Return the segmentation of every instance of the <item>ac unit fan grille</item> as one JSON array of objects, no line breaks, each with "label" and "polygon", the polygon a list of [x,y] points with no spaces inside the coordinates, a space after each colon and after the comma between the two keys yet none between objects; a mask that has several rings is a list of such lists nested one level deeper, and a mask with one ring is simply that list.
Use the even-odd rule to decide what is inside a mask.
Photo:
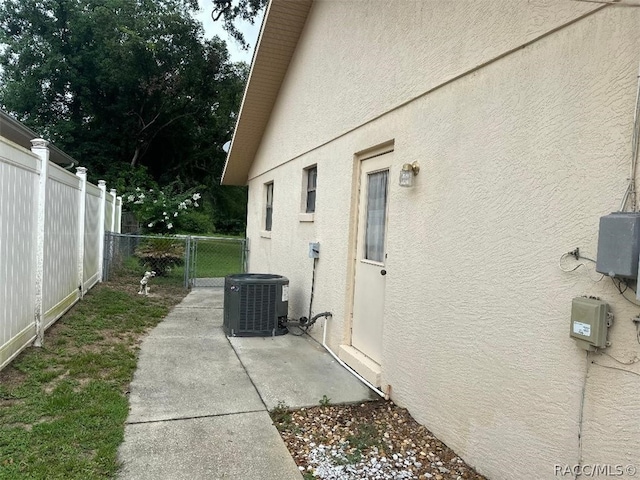
[{"label": "ac unit fan grille", "polygon": [[240,291],[240,313],[238,325],[240,331],[247,332],[267,331],[277,328],[277,286],[274,284],[250,284],[248,285],[242,285]]}]

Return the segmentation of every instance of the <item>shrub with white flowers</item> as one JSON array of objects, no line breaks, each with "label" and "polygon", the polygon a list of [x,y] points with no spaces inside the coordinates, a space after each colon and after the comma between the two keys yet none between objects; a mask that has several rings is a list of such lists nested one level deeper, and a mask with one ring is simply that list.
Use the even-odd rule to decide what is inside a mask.
[{"label": "shrub with white flowers", "polygon": [[200,193],[192,189],[182,193],[174,193],[172,186],[167,187],[144,189],[138,187],[133,191],[123,195],[123,203],[126,210],[134,213],[145,231],[156,233],[172,233],[179,216],[187,214],[194,209],[200,206],[198,201],[202,198]]}]

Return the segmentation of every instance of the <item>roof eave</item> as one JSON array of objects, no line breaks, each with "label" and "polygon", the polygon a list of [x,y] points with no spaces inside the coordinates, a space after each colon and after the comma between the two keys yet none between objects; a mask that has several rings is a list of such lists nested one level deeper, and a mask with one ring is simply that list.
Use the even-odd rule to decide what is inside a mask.
[{"label": "roof eave", "polygon": [[[31,140],[42,137],[35,132],[15,119],[4,111],[0,110],[0,136],[6,138],[12,142],[27,149],[31,150]],[[77,161],[52,144],[49,144],[50,160],[57,164],[63,165],[69,168],[79,164]]]},{"label": "roof eave", "polygon": [[225,185],[243,185],[247,183],[249,171],[267,125],[273,108],[304,25],[313,0],[271,0],[267,8],[261,29],[251,67],[230,149],[226,161],[221,183]]}]

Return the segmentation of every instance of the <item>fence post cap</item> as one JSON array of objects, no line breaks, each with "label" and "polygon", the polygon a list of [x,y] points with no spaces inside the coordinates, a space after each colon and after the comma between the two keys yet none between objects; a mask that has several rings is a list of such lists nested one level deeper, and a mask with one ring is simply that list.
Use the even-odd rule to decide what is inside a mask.
[{"label": "fence post cap", "polygon": [[85,167],[83,167],[79,166],[81,167],[76,167],[76,172],[79,174],[85,174],[85,176],[87,172],[87,168]]},{"label": "fence post cap", "polygon": [[106,181],[104,180],[99,180],[98,183],[99,186],[102,187],[106,187]]},{"label": "fence post cap", "polygon": [[32,145],[32,147],[37,148],[46,148],[49,144],[49,142],[41,138],[35,138],[30,141]]}]

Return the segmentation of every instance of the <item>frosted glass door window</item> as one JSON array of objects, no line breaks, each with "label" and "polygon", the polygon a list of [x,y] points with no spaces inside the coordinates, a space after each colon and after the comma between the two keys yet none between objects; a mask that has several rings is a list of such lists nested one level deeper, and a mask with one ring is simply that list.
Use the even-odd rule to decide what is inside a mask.
[{"label": "frosted glass door window", "polygon": [[367,260],[378,262],[384,262],[384,254],[387,198],[388,184],[388,170],[384,170],[368,174],[366,223],[364,257]]}]

